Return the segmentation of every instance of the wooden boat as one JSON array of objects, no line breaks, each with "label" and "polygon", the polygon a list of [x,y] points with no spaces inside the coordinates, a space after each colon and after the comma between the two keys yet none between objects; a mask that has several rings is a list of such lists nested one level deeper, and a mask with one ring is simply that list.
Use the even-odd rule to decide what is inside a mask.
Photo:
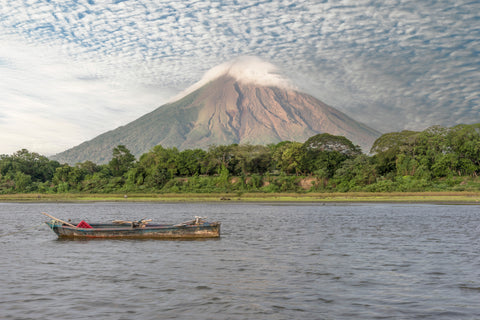
[{"label": "wooden boat", "polygon": [[216,238],[220,237],[220,222],[206,222],[205,218],[197,217],[193,220],[188,221],[177,224],[150,224],[151,220],[128,221],[118,220],[111,223],[93,223],[89,224],[83,221],[76,225],[59,219],[45,213],[42,213],[53,219],[45,223],[57,234],[58,238],[69,239],[195,239]]}]

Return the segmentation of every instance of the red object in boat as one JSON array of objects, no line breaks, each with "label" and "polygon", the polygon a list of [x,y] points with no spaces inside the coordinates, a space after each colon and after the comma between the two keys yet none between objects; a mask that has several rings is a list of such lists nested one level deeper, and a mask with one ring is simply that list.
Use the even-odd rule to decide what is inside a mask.
[{"label": "red object in boat", "polygon": [[88,223],[83,220],[76,226],[79,228],[92,228]]}]

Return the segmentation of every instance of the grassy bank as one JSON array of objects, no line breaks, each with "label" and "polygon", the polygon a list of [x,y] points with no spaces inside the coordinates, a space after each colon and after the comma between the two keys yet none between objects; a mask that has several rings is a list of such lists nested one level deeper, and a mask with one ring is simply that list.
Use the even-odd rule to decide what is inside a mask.
[{"label": "grassy bank", "polygon": [[472,204],[479,203],[480,199],[480,192],[430,192],[400,193],[395,193],[219,193],[199,194],[195,193],[185,194],[93,194],[78,193],[58,194],[14,194],[0,195],[0,202],[89,202],[102,201],[125,202],[273,202],[375,202],[383,202],[444,203],[461,203]]}]

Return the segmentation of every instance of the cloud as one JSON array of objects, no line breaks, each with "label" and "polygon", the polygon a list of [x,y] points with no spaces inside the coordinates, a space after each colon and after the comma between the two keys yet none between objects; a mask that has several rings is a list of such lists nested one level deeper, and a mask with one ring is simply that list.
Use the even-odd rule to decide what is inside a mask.
[{"label": "cloud", "polygon": [[[449,125],[478,122],[480,100],[480,31],[478,27],[480,3],[467,0],[426,1],[403,0],[336,0],[332,1],[280,0],[261,2],[251,0],[156,2],[129,1],[125,2],[89,1],[60,2],[33,0],[5,0],[0,5],[0,65],[2,75],[0,86],[2,101],[0,116],[0,134],[6,132],[5,121],[15,121],[5,110],[14,106],[25,109],[27,114],[45,114],[84,133],[72,135],[70,146],[127,122],[149,111],[195,83],[211,68],[241,56],[256,56],[277,66],[300,88],[357,119],[385,132],[404,129],[420,130],[434,124]],[[17,140],[20,147],[25,147],[21,140]]]},{"label": "cloud", "polygon": [[0,48],[0,56],[6,63],[0,65],[0,72],[6,81],[0,81],[0,91],[2,95],[0,102],[0,119],[1,153],[11,153],[23,148],[48,154],[59,152],[118,126],[125,124],[160,105],[159,92],[153,88],[139,87],[133,84],[130,88],[114,82],[107,77],[100,76],[94,66],[86,62],[73,64],[66,60],[59,60],[48,48],[30,47],[10,42]]},{"label": "cloud", "polygon": [[188,94],[200,88],[206,84],[224,75],[228,75],[243,83],[251,83],[263,86],[271,86],[294,90],[297,89],[291,82],[291,81],[282,74],[278,67],[266,61],[254,56],[242,56],[215,66],[206,72],[200,80],[179,94],[173,97],[170,101],[175,101]]}]

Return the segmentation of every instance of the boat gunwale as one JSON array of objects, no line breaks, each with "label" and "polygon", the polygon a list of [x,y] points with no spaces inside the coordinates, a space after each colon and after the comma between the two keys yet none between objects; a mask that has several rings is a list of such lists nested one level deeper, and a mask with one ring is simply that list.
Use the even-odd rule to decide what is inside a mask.
[{"label": "boat gunwale", "polygon": [[[88,228],[72,227],[64,224],[58,223],[44,222],[48,225],[54,227],[70,229],[77,230],[90,230],[95,229],[100,230],[113,229],[117,230],[118,229],[125,229],[129,230],[134,229],[154,229],[173,228],[196,227],[212,227],[222,224],[219,222],[209,222],[195,225],[193,224],[180,224],[176,225],[172,224],[150,224],[143,227],[133,227],[130,225],[105,224],[97,223],[91,223],[92,228]],[[109,226],[107,227],[99,227],[97,226]]]}]

